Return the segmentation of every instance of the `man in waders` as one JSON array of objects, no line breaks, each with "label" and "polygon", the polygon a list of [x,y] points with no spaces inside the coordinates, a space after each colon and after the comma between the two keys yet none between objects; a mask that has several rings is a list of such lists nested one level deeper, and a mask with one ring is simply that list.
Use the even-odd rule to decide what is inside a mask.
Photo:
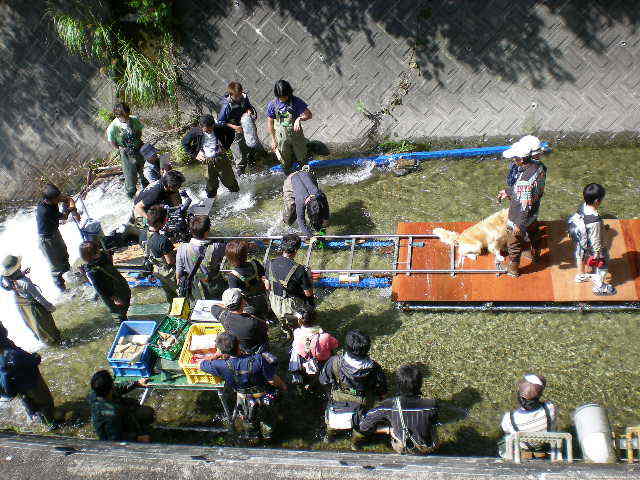
[{"label": "man in waders", "polygon": [[[176,256],[176,279],[180,295],[184,297],[184,292],[190,291],[190,300],[194,302],[199,299],[219,299],[226,288],[226,282],[220,271],[220,267],[225,251],[225,244],[221,242],[217,243],[207,241],[211,227],[210,217],[203,215],[198,215],[191,218],[189,227],[192,237],[188,243],[179,245]],[[192,285],[187,285],[190,281]]]},{"label": "man in waders", "polygon": [[155,412],[151,407],[139,405],[135,399],[124,397],[125,394],[136,388],[146,388],[148,381],[148,377],[123,385],[114,385],[114,380],[110,373],[104,369],[95,373],[91,380],[92,393],[89,398],[91,409],[91,419],[94,430],[99,440],[108,441],[135,441],[147,443],[151,440],[148,431],[155,418]]},{"label": "man in waders", "polygon": [[148,230],[146,240],[144,243],[145,259],[145,264],[161,282],[168,302],[169,304],[177,295],[175,277],[176,251],[173,244],[161,231],[167,222],[167,211],[162,205],[154,205],[147,211]]},{"label": "man in waders", "polygon": [[285,80],[279,80],[274,87],[274,94],[276,98],[269,102],[267,109],[267,128],[272,140],[271,147],[282,164],[285,175],[291,173],[295,160],[301,165],[306,164],[307,156],[307,141],[304,135],[301,122],[312,119],[312,113],[304,101],[293,95],[293,90],[290,84]]},{"label": "man in waders", "polygon": [[5,397],[12,398],[19,397],[31,419],[39,422],[50,428],[54,427],[54,401],[49,388],[38,369],[42,359],[38,353],[29,353],[16,346],[7,336],[7,329],[0,323],[0,394]]},{"label": "man in waders", "polygon": [[210,374],[222,377],[225,381],[225,386],[236,392],[236,406],[233,414],[232,425],[235,419],[239,418],[250,437],[267,440],[271,438],[274,416],[273,408],[278,396],[279,390],[286,391],[288,387],[277,374],[277,359],[273,354],[266,352],[249,355],[241,355],[237,337],[228,333],[222,333],[217,336],[216,342],[217,352],[209,355],[206,360],[199,361],[198,368]]},{"label": "man in waders", "polygon": [[[73,199],[69,196],[63,195],[57,187],[51,184],[46,184],[43,199],[36,208],[36,219],[40,248],[50,264],[51,274],[56,285],[62,291],[66,290],[63,274],[70,270],[68,250],[59,230],[60,221],[67,221],[70,214],[79,222],[80,217]],[[62,212],[58,209],[62,203]]]},{"label": "man in waders", "polygon": [[131,298],[131,291],[126,279],[122,275],[114,266],[111,257],[105,252],[94,242],[83,242],[80,246],[80,255],[85,264],[83,268],[88,279],[109,310],[116,324],[126,321]]},{"label": "man in waders", "polygon": [[138,178],[143,189],[149,184],[143,173],[145,160],[139,151],[143,144],[141,140],[143,125],[137,117],[130,115],[130,106],[126,103],[118,103],[114,106],[113,113],[116,117],[110,124],[106,132],[107,138],[113,148],[119,151],[120,159],[125,181],[125,187],[127,195],[133,199],[135,195]]},{"label": "man in waders", "polygon": [[266,277],[265,269],[259,261],[255,259],[247,260],[248,252],[248,242],[239,240],[232,240],[226,245],[225,254],[227,260],[232,268],[227,275],[229,289],[238,288],[242,293],[245,304],[244,311],[264,320],[272,318],[272,313],[267,294],[269,283]]},{"label": "man in waders", "polygon": [[371,345],[370,336],[358,330],[352,330],[347,333],[344,345],[345,353],[341,355],[334,355],[326,362],[321,371],[319,379],[321,384],[330,387],[331,392],[325,415],[327,430],[325,441],[331,441],[336,430],[347,430],[352,428],[352,420],[354,412],[364,412],[371,409],[376,399],[382,399],[387,391],[387,382],[386,377],[380,365],[369,357],[369,352]]},{"label": "man in waders", "polygon": [[295,256],[301,245],[301,240],[299,236],[294,234],[288,234],[283,236],[281,245],[282,255],[269,261],[266,266],[267,277],[270,287],[270,293],[269,297],[272,310],[281,323],[281,325],[287,336],[292,337],[292,326],[297,324],[297,319],[301,317],[307,309],[315,309],[315,300],[310,276],[306,268],[294,261]]},{"label": "man in waders", "polygon": [[[556,431],[557,409],[551,401],[540,401],[546,385],[546,379],[540,375],[529,373],[517,382],[516,391],[519,409],[504,413],[501,424],[506,437],[498,444],[500,457],[507,458],[508,454],[506,447],[508,437],[515,432],[519,431],[528,432],[543,432]],[[521,454],[523,459],[542,458],[547,457],[548,444],[523,442],[520,447],[524,450]]]},{"label": "man in waders", "polygon": [[[329,223],[330,212],[326,196],[320,189],[316,180],[306,164],[302,169],[289,175],[286,179],[283,186],[283,200],[284,204],[283,217],[283,222],[291,226],[297,220],[298,227],[304,236],[309,238],[313,236],[313,232],[322,232]],[[310,227],[307,222],[308,218]]]},{"label": "man in waders", "polygon": [[225,97],[225,103],[220,112],[218,119],[218,124],[231,128],[234,132],[234,139],[230,148],[234,158],[236,174],[240,175],[244,173],[253,153],[253,149],[248,147],[245,140],[241,123],[242,115],[249,114],[256,118],[257,114],[254,107],[251,104],[241,84],[237,82],[230,82],[227,89],[227,94]]},{"label": "man in waders", "polygon": [[193,129],[185,135],[182,141],[183,147],[192,160],[197,160],[203,163],[205,176],[207,180],[206,187],[207,198],[216,198],[220,182],[231,192],[239,192],[239,186],[230,162],[224,153],[230,146],[234,138],[234,131],[225,126],[217,126],[214,118],[210,115],[204,115],[199,118],[199,126]]},{"label": "man in waders", "polygon": [[60,332],[55,324],[52,314],[56,307],[48,302],[42,295],[39,289],[27,276],[27,272],[21,270],[21,258],[11,255],[4,259],[0,268],[1,285],[5,290],[12,291],[20,314],[25,324],[33,333],[38,340],[48,345],[59,344],[61,337]]}]

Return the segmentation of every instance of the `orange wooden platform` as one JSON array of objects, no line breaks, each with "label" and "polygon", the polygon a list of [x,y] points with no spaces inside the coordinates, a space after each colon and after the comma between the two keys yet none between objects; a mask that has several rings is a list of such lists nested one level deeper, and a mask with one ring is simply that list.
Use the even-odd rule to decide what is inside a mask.
[{"label": "orange wooden platform", "polygon": [[[611,296],[597,296],[593,294],[591,282],[575,284],[574,277],[576,273],[572,243],[566,233],[566,221],[540,222],[545,233],[541,243],[541,258],[534,264],[523,258],[520,277],[514,278],[503,274],[498,277],[495,273],[457,274],[453,277],[446,273],[430,274],[398,274],[394,277],[392,286],[393,298],[396,302],[442,303],[449,302],[632,302],[640,300],[640,220],[606,220],[611,243],[609,269],[618,294]],[[450,269],[450,247],[436,239],[425,239],[424,247],[412,247],[411,269]],[[397,234],[427,234],[437,227],[460,232],[474,223],[399,223]],[[483,254],[475,261],[465,258],[464,269],[495,269],[493,255]],[[406,239],[400,242],[399,261],[406,262],[408,249]],[[399,269],[405,269],[407,264],[400,264]]]}]

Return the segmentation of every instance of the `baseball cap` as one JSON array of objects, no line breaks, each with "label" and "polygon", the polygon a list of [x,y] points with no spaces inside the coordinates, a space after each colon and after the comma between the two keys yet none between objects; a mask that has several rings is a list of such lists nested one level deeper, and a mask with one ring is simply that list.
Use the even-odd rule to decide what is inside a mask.
[{"label": "baseball cap", "polygon": [[242,291],[238,288],[231,288],[224,291],[222,295],[222,302],[225,307],[235,306],[239,305],[242,298]]}]

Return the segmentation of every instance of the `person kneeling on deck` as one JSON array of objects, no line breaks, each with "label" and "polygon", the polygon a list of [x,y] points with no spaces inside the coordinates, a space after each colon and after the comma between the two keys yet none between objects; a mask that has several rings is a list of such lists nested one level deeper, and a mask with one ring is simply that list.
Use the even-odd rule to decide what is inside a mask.
[{"label": "person kneeling on deck", "polygon": [[[309,166],[305,165],[302,169],[289,175],[284,182],[283,193],[284,208],[283,213],[283,222],[291,226],[297,220],[298,227],[304,236],[312,238],[313,232],[321,232],[329,223],[330,212],[326,196],[320,189],[314,176],[309,170]],[[310,229],[307,223],[309,219]]]},{"label": "person kneeling on deck", "polygon": [[353,414],[359,411],[366,411],[373,407],[375,399],[382,399],[387,392],[387,382],[385,374],[379,364],[371,359],[368,354],[371,346],[370,336],[358,330],[352,330],[347,333],[344,346],[346,350],[345,354],[332,356],[323,367],[319,378],[320,384],[331,387],[330,400],[325,411],[325,419],[327,426],[326,441],[330,441],[337,430],[346,430],[352,428]]},{"label": "person kneeling on deck", "polygon": [[[518,381],[516,394],[519,405],[518,409],[505,413],[502,419],[501,426],[506,435],[498,445],[501,458],[507,458],[508,454],[506,447],[508,436],[518,431],[529,432],[540,432],[555,431],[556,427],[557,410],[553,403],[547,401],[543,403],[540,399],[547,383],[543,376],[529,373],[524,375],[522,379]],[[526,449],[522,453],[522,458],[529,459],[533,457],[544,459],[548,445],[543,443],[527,443],[521,444],[521,448]]]},{"label": "person kneeling on deck", "polygon": [[131,382],[125,385],[115,385],[113,377],[107,370],[102,370],[95,373],[91,380],[92,393],[89,398],[91,409],[91,419],[93,427],[99,440],[108,441],[135,441],[147,443],[151,440],[148,431],[155,418],[155,412],[151,407],[139,405],[135,399],[123,397],[135,388],[144,388],[148,383],[148,378],[142,378],[135,382]]},{"label": "person kneeling on deck", "polygon": [[181,244],[178,248],[176,258],[176,278],[181,296],[187,296],[193,301],[200,299],[219,299],[222,293],[226,288],[226,282],[220,271],[220,267],[225,251],[225,243],[212,243],[207,240],[211,227],[210,217],[203,215],[191,217],[189,228],[192,237],[189,243]]},{"label": "person kneeling on deck", "polygon": [[176,254],[173,243],[164,235],[160,232],[167,222],[167,210],[159,205],[153,205],[147,213],[147,218],[149,227],[146,239],[144,243],[145,259],[146,268],[152,271],[154,275],[160,279],[168,302],[171,303],[173,299],[177,296],[175,280],[175,274]]},{"label": "person kneeling on deck", "polygon": [[198,368],[210,374],[222,377],[226,386],[236,392],[236,406],[233,414],[232,425],[237,417],[242,421],[249,435],[270,439],[272,431],[275,414],[272,409],[278,396],[278,390],[287,391],[287,386],[277,374],[277,359],[273,354],[266,352],[249,355],[241,355],[238,337],[227,333],[220,333],[217,337],[216,342],[217,352],[210,355],[208,359],[199,362]]},{"label": "person kneeling on deck", "polygon": [[518,167],[513,184],[498,194],[498,199],[509,198],[510,202],[507,225],[507,232],[508,236],[507,243],[509,258],[509,262],[507,266],[507,274],[514,277],[518,277],[520,260],[523,252],[533,260],[537,259],[537,250],[533,247],[532,242],[535,238],[537,227],[537,217],[544,190],[547,168],[542,162],[532,159],[530,146],[517,143],[512,147],[514,162]]},{"label": "person kneeling on deck", "polygon": [[[591,183],[584,188],[583,192],[584,204],[580,206],[577,212],[568,219],[569,234],[575,245],[575,255],[578,272],[575,278],[576,283],[584,282],[591,279],[593,283],[593,293],[597,295],[613,295],[617,293],[615,288],[610,284],[611,276],[608,271],[609,254],[608,249],[605,245],[605,226],[597,210],[603,201],[605,194],[604,187],[595,183]],[[596,269],[593,274],[585,273],[585,263],[591,268]]]},{"label": "person kneeling on deck", "polygon": [[223,325],[226,332],[234,335],[238,339],[241,352],[247,354],[260,353],[268,350],[268,327],[265,321],[243,311],[245,303],[241,290],[237,288],[231,288],[224,291],[222,295],[222,303],[225,308],[218,314],[218,321]]},{"label": "person kneeling on deck", "polygon": [[97,243],[89,241],[90,242],[83,242],[80,246],[80,256],[85,263],[82,267],[89,281],[100,296],[110,312],[115,322],[119,323],[126,320],[131,298],[131,291],[126,279],[122,275],[115,267],[113,263],[112,257],[102,250]]},{"label": "person kneeling on deck", "polygon": [[229,288],[237,288],[241,290],[245,303],[244,310],[248,313],[255,315],[264,320],[272,319],[272,314],[267,295],[267,291],[269,287],[269,283],[266,277],[265,270],[261,263],[254,258],[247,262],[248,250],[248,245],[247,241],[233,240],[226,245],[225,255],[232,268],[227,275],[228,284]]},{"label": "person kneeling on deck", "polygon": [[292,383],[298,385],[307,390],[313,386],[324,364],[339,346],[338,340],[330,334],[325,331],[316,323],[316,310],[306,310],[299,320],[299,327],[293,331],[293,341],[288,369]]},{"label": "person kneeling on deck", "polygon": [[301,245],[301,240],[299,236],[294,234],[288,234],[283,236],[281,245],[282,255],[271,260],[266,266],[267,277],[270,285],[270,301],[272,310],[280,322],[283,329],[288,336],[292,335],[292,323],[297,321],[304,311],[315,308],[315,300],[312,287],[312,282],[309,274],[305,267],[297,263],[293,260]]},{"label": "person kneeling on deck", "polygon": [[147,213],[150,208],[155,205],[164,205],[177,206],[180,202],[180,197],[178,193],[185,180],[184,174],[176,170],[171,170],[164,175],[160,180],[151,184],[140,192],[136,197],[134,201],[134,217],[137,219],[143,218],[143,225],[147,219]]},{"label": "person kneeling on deck", "polygon": [[431,453],[436,449],[438,444],[436,428],[438,409],[435,400],[420,398],[423,381],[423,375],[417,365],[403,365],[398,370],[396,374],[398,388],[399,392],[398,396],[384,400],[381,404],[370,410],[364,415],[358,415],[354,422],[354,429],[352,439],[354,449],[358,448],[367,438],[380,431],[380,427],[384,428],[383,433],[390,435],[392,448],[398,453],[421,454]]},{"label": "person kneeling on deck", "polygon": [[48,427],[54,427],[54,401],[48,386],[38,369],[42,359],[38,353],[29,353],[16,346],[8,337],[8,333],[4,325],[0,324],[0,395],[7,398],[19,397],[31,419],[39,422]]},{"label": "person kneeling on deck", "polygon": [[0,284],[5,290],[12,291],[20,314],[25,324],[33,333],[37,340],[49,345],[59,344],[61,337],[60,332],[55,324],[52,313],[56,308],[44,298],[39,289],[27,276],[28,270],[22,271],[21,266],[21,258],[11,255],[4,259],[0,268],[1,279]]}]

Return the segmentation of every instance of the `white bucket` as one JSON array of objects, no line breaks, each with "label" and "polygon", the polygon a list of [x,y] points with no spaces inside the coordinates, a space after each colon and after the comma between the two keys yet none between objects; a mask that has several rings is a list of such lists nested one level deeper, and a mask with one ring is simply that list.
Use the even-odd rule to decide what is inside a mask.
[{"label": "white bucket", "polygon": [[573,413],[573,419],[584,460],[588,462],[597,463],[612,463],[616,461],[614,451],[611,431],[607,415],[604,408],[596,404],[587,404],[577,408]]}]

